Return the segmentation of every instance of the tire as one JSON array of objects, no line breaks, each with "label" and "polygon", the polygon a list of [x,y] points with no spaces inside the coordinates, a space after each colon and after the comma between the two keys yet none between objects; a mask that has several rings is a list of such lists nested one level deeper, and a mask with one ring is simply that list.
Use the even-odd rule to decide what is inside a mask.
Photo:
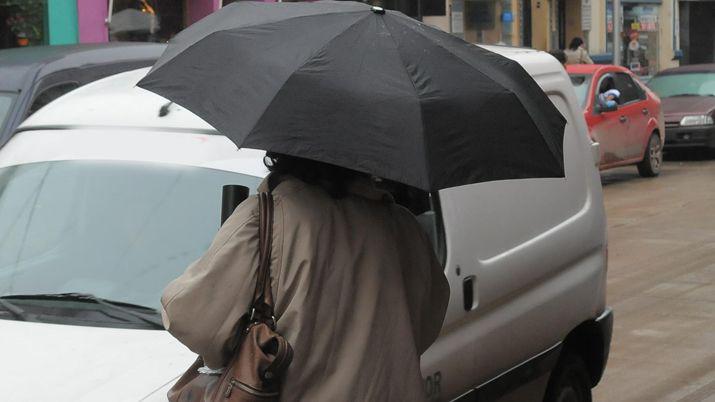
[{"label": "tire", "polygon": [[643,177],[657,177],[660,173],[663,161],[663,147],[659,136],[657,133],[653,133],[649,139],[644,155],[643,160],[637,164],[639,174]]},{"label": "tire", "polygon": [[560,358],[559,362],[554,370],[551,374],[545,395],[544,402],[592,402],[590,375],[582,359],[577,355],[569,353]]}]

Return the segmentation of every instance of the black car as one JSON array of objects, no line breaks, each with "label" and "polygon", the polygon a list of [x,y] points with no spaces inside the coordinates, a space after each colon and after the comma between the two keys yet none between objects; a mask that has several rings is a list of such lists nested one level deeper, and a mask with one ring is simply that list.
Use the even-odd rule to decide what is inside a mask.
[{"label": "black car", "polygon": [[41,46],[0,50],[0,148],[8,141],[16,127],[28,116],[56,98],[78,87],[101,78],[121,72],[152,65],[162,53],[166,46],[162,44],[112,42],[114,43],[53,46]]}]

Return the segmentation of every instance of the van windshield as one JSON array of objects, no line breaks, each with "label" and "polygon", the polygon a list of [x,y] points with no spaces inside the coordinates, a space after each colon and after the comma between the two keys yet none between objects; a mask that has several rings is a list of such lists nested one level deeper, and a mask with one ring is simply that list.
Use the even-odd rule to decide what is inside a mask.
[{"label": "van windshield", "polygon": [[13,103],[15,98],[14,94],[6,92],[0,92],[0,133],[1,133],[12,108]]},{"label": "van windshield", "polygon": [[181,274],[188,265],[206,251],[219,228],[222,185],[241,184],[255,192],[261,180],[257,177],[213,169],[141,162],[89,161],[58,161],[36,163],[0,168],[0,296],[77,293],[159,309],[161,292],[167,283]]}]

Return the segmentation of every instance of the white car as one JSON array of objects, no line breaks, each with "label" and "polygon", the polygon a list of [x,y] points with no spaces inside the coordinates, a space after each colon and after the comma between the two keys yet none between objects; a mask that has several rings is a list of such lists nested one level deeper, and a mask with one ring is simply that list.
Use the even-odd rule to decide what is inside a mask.
[{"label": "white car", "polygon": [[[238,148],[198,117],[154,94],[133,86],[148,70],[142,69],[113,76],[73,91],[32,115],[0,153],[0,354],[6,362],[0,368],[0,395],[8,401],[165,401],[167,389],[195,357],[157,325],[160,294],[167,283],[204,252],[219,227],[222,185],[241,184],[253,189],[267,173],[259,151]],[[605,302],[607,254],[601,187],[583,117],[566,73],[553,58],[542,52],[523,49],[488,47],[523,64],[568,120],[564,141],[566,178],[516,180],[482,183],[443,190],[419,200],[426,208],[419,217],[442,259],[451,288],[451,299],[441,336],[421,358],[426,391],[431,400],[534,400],[585,401],[603,373],[609,349],[612,319]]]}]

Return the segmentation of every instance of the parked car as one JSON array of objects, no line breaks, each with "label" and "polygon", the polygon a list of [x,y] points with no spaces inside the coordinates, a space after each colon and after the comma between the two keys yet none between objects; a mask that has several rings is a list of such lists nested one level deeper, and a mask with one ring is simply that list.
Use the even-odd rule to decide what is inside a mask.
[{"label": "parked car", "polygon": [[[599,170],[603,170],[615,167],[636,164],[640,175],[646,177],[656,176],[660,173],[663,157],[663,146],[665,132],[663,114],[659,97],[644,85],[633,73],[622,67],[613,65],[570,65],[566,67],[588,126],[590,138],[600,146]],[[620,94],[615,103],[607,105],[599,95],[616,88]]]},{"label": "parked car", "polygon": [[715,64],[699,64],[667,69],[658,73],[648,82],[648,86],[661,97],[665,120],[665,149],[686,148],[707,148],[715,151]]},{"label": "parked car", "polygon": [[[166,400],[166,391],[195,357],[157,325],[160,294],[166,284],[205,251],[219,227],[222,185],[239,183],[253,190],[266,174],[262,152],[237,147],[184,108],[134,86],[148,72],[147,68],[110,77],[71,92],[29,118],[0,153],[0,234],[0,301],[10,302],[14,307],[0,305],[0,354],[13,363],[0,367],[0,394],[10,400]],[[450,301],[442,334],[421,359],[426,390],[431,400],[463,400],[588,401],[605,368],[611,338],[612,314],[605,304],[607,254],[605,220],[599,176],[593,162],[585,124],[564,69],[546,53],[522,49],[486,47],[520,62],[549,95],[568,122],[564,140],[566,178],[530,179],[481,183],[421,195],[417,203],[427,208],[417,217],[433,241],[451,286]],[[42,387],[36,387],[36,362],[42,361]]]},{"label": "parked car", "polygon": [[167,46],[159,44],[113,42],[106,44],[68,45],[58,46],[38,46],[0,50],[0,147],[6,143],[15,129],[25,118],[56,98],[80,86],[98,79],[121,72],[152,65]]}]

